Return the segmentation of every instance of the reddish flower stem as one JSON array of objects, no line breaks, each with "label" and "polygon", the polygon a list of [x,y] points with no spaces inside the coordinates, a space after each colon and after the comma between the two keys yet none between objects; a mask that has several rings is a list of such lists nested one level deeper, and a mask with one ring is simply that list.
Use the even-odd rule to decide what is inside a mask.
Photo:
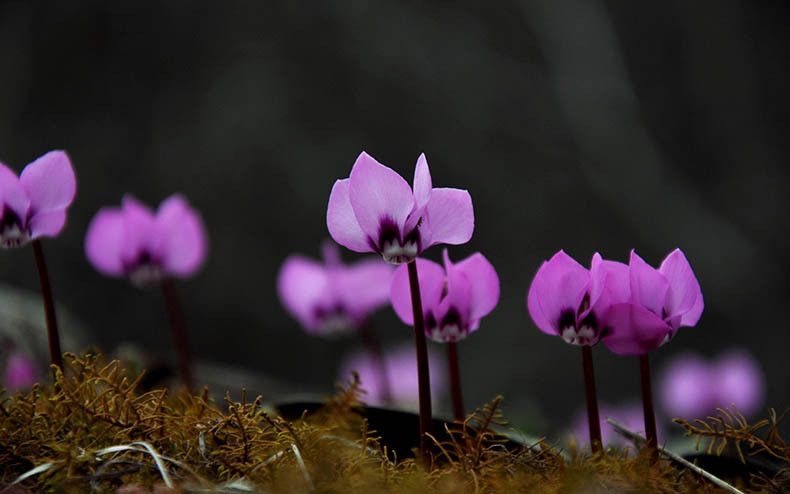
[{"label": "reddish flower stem", "polygon": [[185,317],[180,302],[173,280],[165,276],[161,283],[162,290],[165,301],[168,317],[177,354],[179,371],[184,385],[189,392],[192,392],[194,383],[192,363],[192,356],[188,339]]},{"label": "reddish flower stem", "polygon": [[655,414],[653,402],[649,358],[647,353],[639,356],[639,361],[644,419],[647,443],[647,447],[655,450],[658,443],[657,438],[657,431]]},{"label": "reddish flower stem", "polygon": [[453,410],[454,419],[457,421],[463,421],[465,417],[464,407],[463,403],[459,361],[457,347],[457,343],[451,340],[447,345],[449,373],[450,379]]},{"label": "reddish flower stem", "polygon": [[389,376],[385,358],[378,339],[370,321],[366,320],[360,327],[360,334],[361,338],[374,367],[378,369],[379,385],[380,393],[382,400],[385,404],[392,404],[392,397],[390,387]]},{"label": "reddish flower stem", "polygon": [[415,339],[418,373],[419,402],[420,444],[420,451],[425,467],[430,467],[429,443],[426,434],[432,432],[432,408],[430,392],[430,383],[427,348],[420,291],[416,261],[408,262],[408,267],[413,313]]},{"label": "reddish flower stem", "polygon": [[43,302],[46,321],[51,362],[62,370],[63,365],[62,355],[54,301],[50,281],[42,247],[39,239],[34,239],[32,244],[38,272]]},{"label": "reddish flower stem", "polygon": [[582,345],[583,374],[584,374],[587,411],[588,415],[589,433],[592,451],[595,453],[602,451],[602,439],[595,381],[593,366],[592,352],[590,345]]}]

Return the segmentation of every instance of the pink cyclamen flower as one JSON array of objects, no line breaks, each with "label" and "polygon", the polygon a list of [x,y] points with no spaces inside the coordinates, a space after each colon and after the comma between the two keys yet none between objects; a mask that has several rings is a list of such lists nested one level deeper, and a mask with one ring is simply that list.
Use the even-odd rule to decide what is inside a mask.
[{"label": "pink cyclamen flower", "polygon": [[393,267],[379,259],[364,260],[350,265],[341,264],[337,247],[328,243],[323,247],[324,263],[318,262],[300,255],[292,255],[287,258],[280,271],[277,282],[278,293],[283,304],[309,333],[320,335],[331,335],[359,328],[372,312],[389,302],[389,283],[392,276]]},{"label": "pink cyclamen flower", "polygon": [[185,277],[193,275],[202,265],[206,257],[207,239],[200,215],[190,207],[184,198],[178,195],[172,196],[161,203],[156,213],[132,197],[128,195],[123,198],[121,207],[104,207],[95,215],[88,228],[85,241],[86,256],[96,269],[107,276],[128,277],[135,285],[146,285],[160,281],[164,276]]},{"label": "pink cyclamen flower", "polygon": [[[446,248],[443,253],[444,267],[434,262],[417,258],[418,275],[424,318],[426,335],[436,342],[458,341],[477,329],[481,318],[490,313],[498,303],[500,291],[498,275],[490,262],[481,253],[476,253],[455,264],[451,262]],[[402,265],[394,273],[390,290],[393,309],[403,322],[408,325],[414,325],[409,280],[407,266]]]},{"label": "pink cyclamen flower", "polygon": [[26,166],[18,177],[11,169],[0,162],[0,245],[5,248],[22,246],[37,238],[47,236],[52,237],[58,235],[65,224],[67,208],[72,202],[76,192],[76,178],[70,161],[65,151],[50,151]]},{"label": "pink cyclamen flower", "polygon": [[330,195],[327,212],[327,225],[332,238],[338,243],[356,252],[377,252],[388,262],[398,264],[409,262],[430,246],[442,243],[455,245],[467,242],[471,237],[474,227],[474,216],[471,198],[468,191],[450,188],[433,188],[428,165],[424,154],[420,155],[416,165],[413,188],[395,171],[379,163],[363,151],[354,164],[349,178],[336,181]]},{"label": "pink cyclamen flower", "polygon": [[690,327],[696,325],[703,311],[704,304],[700,286],[684,254],[680,249],[676,249],[666,257],[658,269],[653,268],[633,251],[631,252],[627,278],[621,276],[610,278],[609,288],[615,290],[631,290],[628,301],[615,303],[606,311],[604,324],[606,327],[604,343],[612,352],[624,355],[635,355],[644,354],[670,340],[681,326]]},{"label": "pink cyclamen flower", "polygon": [[[418,401],[418,386],[416,356],[413,344],[399,346],[386,352],[384,356],[386,376],[380,376],[380,366],[369,352],[359,352],[351,355],[343,362],[338,378],[343,382],[347,381],[354,370],[359,374],[362,388],[367,392],[361,399],[367,403],[379,405],[384,404],[386,400],[385,391],[382,385],[383,379],[387,379],[389,396],[392,403],[403,408],[416,409]],[[433,400],[440,400],[447,386],[446,365],[439,356],[429,351],[430,388]]]},{"label": "pink cyclamen flower", "polygon": [[548,334],[561,336],[567,343],[592,346],[598,342],[603,328],[601,323],[603,314],[612,303],[627,299],[627,293],[613,280],[624,278],[627,268],[624,264],[603,260],[599,254],[594,254],[590,271],[561,250],[540,267],[532,282],[527,295],[527,306],[531,317],[540,330]]},{"label": "pink cyclamen flower", "polygon": [[35,366],[32,360],[20,352],[16,351],[9,355],[6,364],[6,368],[4,374],[4,387],[10,391],[17,391],[30,388],[36,382],[36,373]]}]

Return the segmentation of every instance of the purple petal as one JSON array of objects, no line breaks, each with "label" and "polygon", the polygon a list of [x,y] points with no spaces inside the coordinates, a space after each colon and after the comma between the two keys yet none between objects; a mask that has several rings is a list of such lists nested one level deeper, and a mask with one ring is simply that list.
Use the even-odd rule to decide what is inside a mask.
[{"label": "purple petal", "polygon": [[[470,282],[470,294],[469,319],[478,320],[491,312],[497,305],[500,294],[499,278],[492,264],[481,253],[475,253],[451,267],[447,270],[454,269],[464,273]],[[445,257],[448,250],[445,249]],[[449,263],[449,257],[445,264]]]},{"label": "purple petal", "polygon": [[157,262],[165,255],[165,242],[157,225],[153,211],[146,205],[128,194],[123,197],[121,208],[123,214],[125,227],[125,238],[123,248],[123,260],[125,264],[131,264],[137,261],[140,255],[144,252],[154,257]]},{"label": "purple petal", "polygon": [[661,401],[667,413],[673,417],[682,417],[688,419],[703,418],[712,413],[716,405],[715,374],[704,359],[694,354],[683,354],[672,359],[666,366],[665,370],[659,374],[659,383],[658,388]]},{"label": "purple petal", "polygon": [[639,256],[632,250],[629,263],[630,275],[631,299],[633,303],[642,305],[655,314],[664,317],[662,314],[665,304],[669,287],[669,283],[664,275],[657,270],[650,266]]},{"label": "purple petal", "polygon": [[5,207],[10,208],[22,222],[26,218],[30,206],[30,202],[25,191],[16,174],[4,164],[0,163],[0,208],[0,212],[5,213]]},{"label": "purple petal", "polygon": [[362,230],[352,208],[349,193],[350,179],[343,179],[335,182],[330,195],[327,211],[327,224],[330,234],[335,241],[353,251],[360,252],[373,252],[374,250],[370,244],[368,237]]},{"label": "purple petal", "polygon": [[597,314],[602,314],[611,305],[615,303],[623,303],[629,301],[631,292],[630,287],[630,276],[628,266],[620,262],[605,260],[597,253],[595,253],[592,260],[590,274],[591,272],[591,278],[590,301],[591,307],[595,309]]},{"label": "purple petal", "polygon": [[668,317],[682,316],[679,325],[686,326],[694,326],[700,318],[704,306],[703,299],[699,283],[696,278],[692,269],[683,253],[679,248],[670,253],[662,263],[659,270],[667,279],[669,283],[669,288],[665,307]]},{"label": "purple petal", "polygon": [[715,384],[711,388],[717,391],[715,406],[725,408],[734,404],[741,413],[748,416],[756,412],[763,406],[765,393],[765,377],[758,362],[747,352],[737,348],[720,356],[716,365],[716,377]]},{"label": "purple petal", "polygon": [[660,345],[664,340],[671,329],[661,318],[643,306],[629,303],[620,303],[611,306],[604,316],[603,324],[606,329],[602,341],[612,352],[622,355],[639,355],[647,353]]},{"label": "purple petal", "polygon": [[362,152],[353,166],[350,177],[349,196],[352,207],[360,228],[369,237],[375,241],[379,241],[381,221],[387,218],[395,223],[402,232],[407,218],[414,208],[414,197],[411,187],[397,172],[379,163],[366,153]]},{"label": "purple petal", "polygon": [[15,351],[8,358],[4,375],[4,387],[13,392],[28,389],[36,382],[36,373],[34,364],[31,360],[21,353]]},{"label": "purple petal", "polygon": [[466,190],[447,188],[433,188],[431,197],[426,207],[427,222],[430,229],[430,244],[425,245],[424,248],[441,243],[457,245],[469,242],[474,229],[474,215],[471,197]]},{"label": "purple petal", "polygon": [[167,199],[160,206],[156,218],[156,223],[164,241],[162,267],[167,273],[176,276],[183,277],[192,275],[201,267],[205,259],[207,250],[207,238],[202,221],[198,213],[188,205],[181,196],[175,195]]},{"label": "purple petal", "polygon": [[[422,304],[424,313],[431,311],[438,305],[445,280],[445,271],[440,265],[431,261],[418,258],[416,262]],[[406,325],[414,325],[413,317],[410,285],[407,264],[403,264],[396,269],[391,281],[390,294],[390,299],[394,310],[398,316]]]},{"label": "purple petal", "polygon": [[70,161],[65,151],[50,151],[26,166],[20,175],[20,181],[27,194],[34,212],[43,212],[64,209],[70,205],[76,193],[76,178]]},{"label": "purple petal", "polygon": [[61,209],[37,213],[32,216],[29,223],[30,233],[31,239],[35,239],[43,236],[52,237],[56,236],[60,233],[64,226],[66,221],[66,209]]},{"label": "purple petal", "polygon": [[329,286],[327,273],[324,266],[308,258],[297,255],[293,255],[288,257],[281,267],[277,280],[277,290],[281,301],[287,310],[309,331],[315,331],[318,327],[319,322],[316,317],[315,308],[321,305],[327,296]]},{"label": "purple petal", "polygon": [[97,270],[108,276],[122,276],[124,272],[123,254],[125,243],[125,225],[124,216],[118,208],[104,208],[95,215],[88,227],[85,240],[85,252],[88,259]]},{"label": "purple petal", "polygon": [[548,262],[542,265],[533,279],[528,293],[527,304],[529,312],[533,320],[540,330],[547,334],[556,335],[560,334],[559,319],[564,311],[570,310],[576,313],[590,285],[590,272],[560,249]]},{"label": "purple petal", "polygon": [[[432,311],[438,324],[437,328],[426,328],[426,334],[433,340],[439,342],[457,341],[465,337],[470,329],[470,314],[471,283],[464,272],[453,268],[450,263],[445,248],[445,265],[450,266],[447,272],[446,285],[447,293]],[[445,319],[452,310],[461,319],[457,322],[453,321],[448,323]]]},{"label": "purple petal", "polygon": [[429,169],[425,155],[423,153],[418,158],[415,170],[413,186],[413,191],[415,202],[415,208],[419,209],[425,206],[429,201],[431,197],[432,185],[432,181]]},{"label": "purple petal", "polygon": [[340,267],[330,271],[338,297],[353,319],[360,321],[368,317],[371,312],[389,303],[391,280],[395,268],[379,258],[361,261],[346,267]]}]

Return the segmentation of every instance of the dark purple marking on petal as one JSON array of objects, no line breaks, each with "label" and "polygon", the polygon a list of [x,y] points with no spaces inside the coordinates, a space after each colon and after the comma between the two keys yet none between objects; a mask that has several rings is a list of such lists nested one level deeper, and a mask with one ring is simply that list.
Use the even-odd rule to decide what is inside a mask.
[{"label": "dark purple marking on petal", "polygon": [[0,245],[4,248],[20,247],[28,243],[31,238],[29,228],[26,221],[22,221],[16,213],[10,208],[6,207],[4,213],[5,213],[0,221]]}]

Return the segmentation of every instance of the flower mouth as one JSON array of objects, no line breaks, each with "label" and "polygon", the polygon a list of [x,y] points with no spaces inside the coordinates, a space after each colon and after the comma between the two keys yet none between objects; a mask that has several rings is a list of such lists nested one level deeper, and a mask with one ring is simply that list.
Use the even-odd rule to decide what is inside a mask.
[{"label": "flower mouth", "polygon": [[[586,345],[593,345],[597,343],[600,337],[600,333],[597,329],[598,325],[595,315],[591,312],[578,323],[572,310],[566,310],[562,315],[559,322],[559,334],[563,339],[567,343],[581,346]],[[582,309],[577,312],[581,313]]]},{"label": "flower mouth", "polygon": [[17,222],[4,224],[0,233],[0,245],[4,248],[11,248],[23,246],[31,240],[29,230],[25,229],[23,230]]},{"label": "flower mouth", "polygon": [[133,268],[128,271],[127,275],[132,284],[138,287],[147,287],[161,282],[164,277],[164,272],[158,263],[147,261],[136,264]]},{"label": "flower mouth", "polygon": [[457,323],[450,323],[441,325],[429,330],[431,339],[438,342],[445,343],[452,341],[457,341],[461,339],[463,335],[462,327]]},{"label": "flower mouth", "polygon": [[389,263],[398,265],[399,264],[407,263],[413,260],[417,257],[418,251],[417,243],[413,241],[408,241],[402,244],[394,238],[392,241],[386,241],[382,243],[381,253],[384,260]]}]

